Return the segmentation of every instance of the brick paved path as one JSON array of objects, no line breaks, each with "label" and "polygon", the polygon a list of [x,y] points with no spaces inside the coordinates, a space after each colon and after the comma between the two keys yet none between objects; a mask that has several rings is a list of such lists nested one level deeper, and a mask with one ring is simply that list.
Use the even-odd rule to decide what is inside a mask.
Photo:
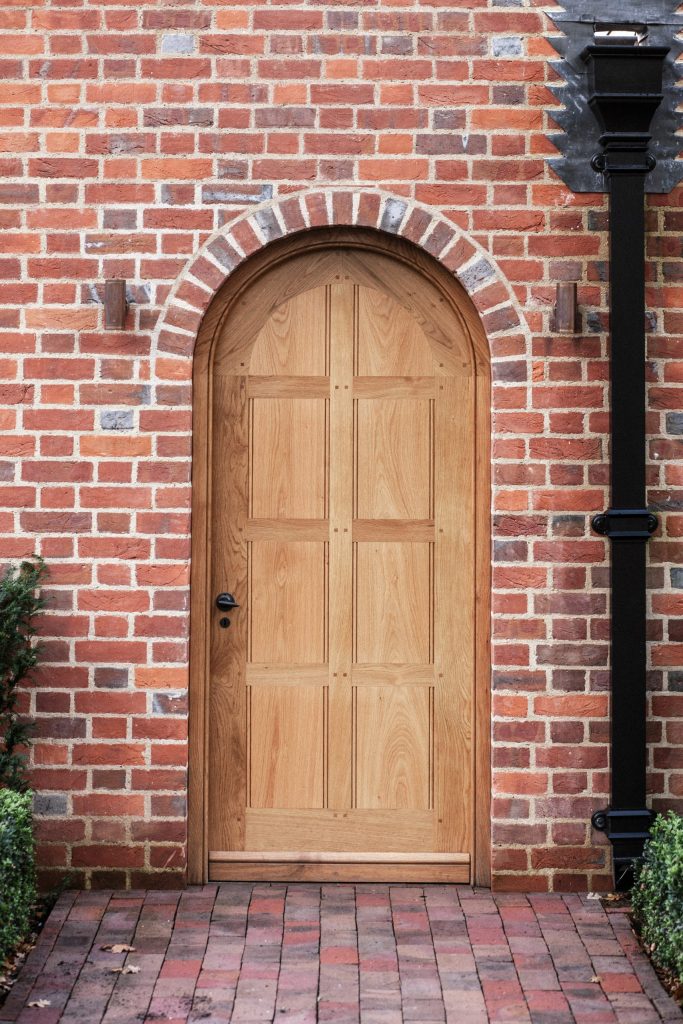
[{"label": "brick paved path", "polygon": [[[599,903],[576,895],[496,895],[459,886],[223,884],[172,892],[71,892],[61,896],[0,1015],[0,1020],[28,1024],[135,1024],[144,1021],[262,1024],[266,1022],[359,1024],[527,1022],[540,1024],[683,1021],[683,1016],[664,991],[637,945],[623,911],[605,912]],[[111,943],[133,944],[136,952],[116,954],[100,948]],[[112,972],[128,963],[140,969],[127,975]],[[28,1008],[29,1001],[50,1000],[47,1008]]]}]

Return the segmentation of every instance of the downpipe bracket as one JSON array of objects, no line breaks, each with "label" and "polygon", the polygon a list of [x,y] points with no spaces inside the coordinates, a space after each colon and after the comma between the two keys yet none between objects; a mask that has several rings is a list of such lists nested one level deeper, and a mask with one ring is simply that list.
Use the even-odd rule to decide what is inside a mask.
[{"label": "downpipe bracket", "polygon": [[612,846],[615,886],[617,891],[629,891],[633,886],[635,865],[642,857],[644,843],[651,838],[650,829],[655,816],[654,812],[646,808],[621,809],[617,810],[608,807],[594,812],[591,818],[593,828],[606,834]]},{"label": "downpipe bracket", "polygon": [[594,516],[591,521],[592,530],[600,535],[609,537],[611,539],[636,539],[649,540],[659,525],[659,519],[657,515],[645,508],[637,509],[610,509]]},{"label": "downpipe bracket", "polygon": [[608,807],[594,812],[591,818],[591,825],[598,831],[604,832],[610,841],[631,839],[643,841],[650,838],[650,828],[655,816],[653,811],[646,808],[614,810]]}]

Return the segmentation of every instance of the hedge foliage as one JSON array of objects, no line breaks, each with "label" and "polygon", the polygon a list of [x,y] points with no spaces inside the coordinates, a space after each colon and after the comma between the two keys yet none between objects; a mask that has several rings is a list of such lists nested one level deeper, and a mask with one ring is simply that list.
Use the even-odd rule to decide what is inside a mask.
[{"label": "hedge foliage", "polygon": [[34,617],[44,604],[38,593],[38,588],[47,571],[41,558],[35,556],[30,560],[23,561],[18,568],[9,566],[0,580],[0,786],[21,791],[26,788],[25,771],[25,751],[30,739],[31,724],[19,716],[16,709],[20,685],[37,663],[40,648],[34,643],[35,629]]},{"label": "hedge foliage", "polygon": [[638,872],[632,895],[633,910],[641,928],[641,936],[655,964],[671,972],[679,979],[683,979],[683,818],[672,811],[666,816],[658,816],[651,829],[651,840],[647,843],[642,864]]},{"label": "hedge foliage", "polygon": [[4,959],[28,933],[32,907],[36,896],[35,877],[34,841],[32,827],[32,793],[0,789],[0,965]]}]

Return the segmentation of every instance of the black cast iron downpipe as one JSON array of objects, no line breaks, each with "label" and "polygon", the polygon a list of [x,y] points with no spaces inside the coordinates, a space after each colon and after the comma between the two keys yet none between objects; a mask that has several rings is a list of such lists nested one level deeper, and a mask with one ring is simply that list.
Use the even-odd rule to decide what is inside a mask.
[{"label": "black cast iron downpipe", "polygon": [[662,100],[662,76],[667,47],[595,45],[584,50],[590,84],[590,104],[603,132],[594,165],[604,176],[609,190],[611,382],[611,508],[593,519],[593,529],[611,540],[611,695],[611,806],[593,815],[593,826],[605,831],[612,845],[615,885],[621,891],[632,885],[634,860],[641,856],[653,815],[646,807],[646,544],[657,525],[657,518],[646,509],[645,372],[645,180],[655,163],[649,151],[651,119]]}]

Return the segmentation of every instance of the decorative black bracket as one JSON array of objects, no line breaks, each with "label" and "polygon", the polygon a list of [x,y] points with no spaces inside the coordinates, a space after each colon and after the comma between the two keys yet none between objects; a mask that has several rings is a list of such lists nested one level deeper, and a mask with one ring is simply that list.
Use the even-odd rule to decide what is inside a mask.
[{"label": "decorative black bracket", "polygon": [[657,528],[659,520],[655,514],[645,509],[609,509],[594,516],[591,521],[592,529],[597,533],[611,539],[638,540],[648,540]]}]

